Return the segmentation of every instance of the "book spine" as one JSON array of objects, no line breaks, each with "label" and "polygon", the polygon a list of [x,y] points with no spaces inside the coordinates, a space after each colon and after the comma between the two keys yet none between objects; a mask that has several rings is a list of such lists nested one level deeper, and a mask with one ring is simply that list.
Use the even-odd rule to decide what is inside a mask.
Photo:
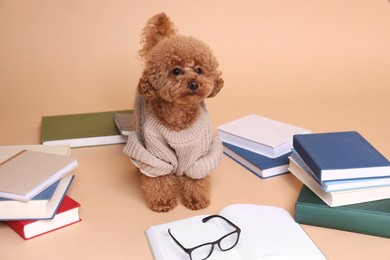
[{"label": "book spine", "polygon": [[25,235],[24,228],[26,224],[26,221],[6,221],[5,223],[11,228],[24,239],[27,240],[26,236]]},{"label": "book spine", "polygon": [[294,136],[293,139],[293,146],[296,151],[302,159],[311,170],[317,177],[320,180],[322,180],[321,175],[321,169],[318,165],[313,159],[309,152],[303,147],[298,139]]},{"label": "book spine", "polygon": [[[254,171],[251,167],[249,167],[243,163],[238,160],[228,153],[224,152],[224,154],[225,154],[234,161],[240,165],[254,174],[258,177],[263,178],[262,174],[259,174]],[[260,170],[259,168],[259,172],[263,172]]]},{"label": "book spine", "polygon": [[350,210],[341,208],[336,208],[320,207],[313,205],[297,202],[295,208],[295,218],[297,223],[335,229],[358,233],[390,238],[390,229],[385,227],[390,227],[390,215],[380,214],[376,212]]}]

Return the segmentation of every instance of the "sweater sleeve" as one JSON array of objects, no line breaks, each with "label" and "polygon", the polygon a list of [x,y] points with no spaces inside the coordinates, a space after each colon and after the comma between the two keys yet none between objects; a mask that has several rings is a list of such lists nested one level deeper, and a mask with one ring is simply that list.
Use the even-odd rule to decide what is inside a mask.
[{"label": "sweater sleeve", "polygon": [[209,151],[205,156],[201,157],[196,161],[194,163],[190,168],[188,168],[184,174],[194,179],[200,179],[205,177],[216,168],[220,163],[223,152],[223,147],[221,142],[219,138],[215,135],[213,138]]},{"label": "sweater sleeve", "polygon": [[131,132],[128,139],[127,143],[123,150],[125,154],[129,156],[137,168],[139,168],[142,173],[150,177],[156,177],[169,174],[174,172],[177,166],[177,162],[175,163],[174,159],[169,162],[167,162],[158,158],[147,150],[142,144],[137,137],[136,132]]}]

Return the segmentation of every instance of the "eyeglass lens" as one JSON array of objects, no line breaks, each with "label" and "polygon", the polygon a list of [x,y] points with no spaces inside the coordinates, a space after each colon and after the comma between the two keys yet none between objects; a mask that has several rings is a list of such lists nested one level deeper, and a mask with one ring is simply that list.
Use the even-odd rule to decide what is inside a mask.
[{"label": "eyeglass lens", "polygon": [[219,243],[219,246],[222,251],[226,251],[231,249],[237,244],[238,240],[238,234],[239,233],[235,232],[221,239]]},{"label": "eyeglass lens", "polygon": [[[202,260],[206,259],[212,254],[214,249],[214,246],[211,242],[210,244],[206,244],[196,248],[192,250],[190,255],[192,260]],[[221,239],[218,243],[219,249],[223,251],[226,251],[231,249],[237,244],[239,237],[238,232],[234,232],[234,233],[227,235]]]},{"label": "eyeglass lens", "polygon": [[191,253],[190,256],[191,256],[191,260],[202,260],[206,259],[210,256],[213,251],[214,246],[211,244],[206,244],[204,245],[194,249]]}]

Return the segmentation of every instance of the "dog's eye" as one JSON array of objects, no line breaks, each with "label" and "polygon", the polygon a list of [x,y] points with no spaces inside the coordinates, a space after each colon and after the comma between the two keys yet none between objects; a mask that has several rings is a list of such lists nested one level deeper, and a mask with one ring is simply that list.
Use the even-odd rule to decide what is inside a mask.
[{"label": "dog's eye", "polygon": [[182,75],[182,72],[180,68],[175,68],[172,70],[172,74],[176,76],[180,75],[181,73]]},{"label": "dog's eye", "polygon": [[195,71],[197,74],[202,74],[203,72],[204,71],[200,68],[196,68]]}]

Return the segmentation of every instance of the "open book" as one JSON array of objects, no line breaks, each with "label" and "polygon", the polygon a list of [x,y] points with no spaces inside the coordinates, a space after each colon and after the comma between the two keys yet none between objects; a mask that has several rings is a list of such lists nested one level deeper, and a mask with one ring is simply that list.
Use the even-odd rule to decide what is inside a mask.
[{"label": "open book", "polygon": [[[220,251],[216,244],[209,259],[234,260],[244,259],[246,260],[269,259],[327,259],[310,238],[288,212],[281,208],[270,206],[265,206],[245,204],[234,204],[224,208],[219,214],[232,222],[240,228],[241,232],[239,240],[236,246],[228,251]],[[186,248],[191,248],[207,242],[212,242],[217,240],[230,232],[235,231],[233,227],[226,224],[221,218],[216,218],[205,223],[201,221],[207,215],[200,215],[173,222],[150,227],[145,233],[155,260],[166,260],[189,259],[188,254],[178,246],[168,233],[168,228],[177,240]]]}]

